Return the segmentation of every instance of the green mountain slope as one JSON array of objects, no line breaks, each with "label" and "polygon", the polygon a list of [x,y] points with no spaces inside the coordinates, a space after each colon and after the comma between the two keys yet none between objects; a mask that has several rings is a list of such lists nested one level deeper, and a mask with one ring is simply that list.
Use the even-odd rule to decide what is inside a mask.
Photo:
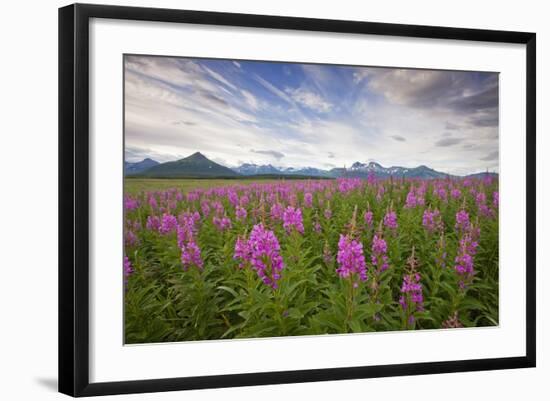
[{"label": "green mountain slope", "polygon": [[182,178],[225,177],[236,177],[240,175],[232,170],[210,160],[198,151],[190,156],[176,161],[159,164],[150,168],[142,173],[141,175],[146,177],[171,178],[178,177]]}]

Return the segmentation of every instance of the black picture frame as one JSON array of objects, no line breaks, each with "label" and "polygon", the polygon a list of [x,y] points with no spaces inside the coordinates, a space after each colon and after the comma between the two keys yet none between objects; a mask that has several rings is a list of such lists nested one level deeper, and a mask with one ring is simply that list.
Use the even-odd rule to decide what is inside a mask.
[{"label": "black picture frame", "polygon": [[[59,391],[72,396],[84,396],[165,391],[351,379],[534,367],[536,363],[536,321],[535,306],[536,256],[535,252],[536,236],[536,170],[536,33],[395,24],[195,11],[97,5],[73,4],[59,9],[59,342]],[[452,361],[289,371],[172,378],[115,382],[89,383],[89,193],[89,100],[89,23],[91,18],[150,21],[227,26],[394,36],[523,44],[526,48],[526,215],[526,355],[519,357]]]}]

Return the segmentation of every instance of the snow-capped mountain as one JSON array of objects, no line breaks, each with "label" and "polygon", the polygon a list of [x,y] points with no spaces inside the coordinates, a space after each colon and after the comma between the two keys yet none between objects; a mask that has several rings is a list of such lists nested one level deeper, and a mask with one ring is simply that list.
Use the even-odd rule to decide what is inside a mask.
[{"label": "snow-capped mountain", "polygon": [[316,168],[312,167],[308,167],[298,168],[288,167],[290,168],[285,168],[280,170],[282,174],[297,175],[309,176],[322,177],[332,177],[329,171]]},{"label": "snow-capped mountain", "polygon": [[266,165],[258,165],[250,163],[245,163],[238,167],[232,169],[236,172],[243,175],[252,175],[275,174],[280,174],[280,170],[274,167],[270,164]]},{"label": "snow-capped mountain", "polygon": [[370,173],[368,172],[379,173],[385,173],[387,172],[385,168],[380,165],[380,164],[373,161],[372,161],[367,164],[368,163],[354,162],[349,169],[349,171],[356,172],[363,172]]},{"label": "snow-capped mountain", "polygon": [[234,171],[247,176],[254,175],[264,175],[268,174],[279,175],[296,175],[314,177],[329,177],[333,178],[344,177],[358,177],[365,178],[372,174],[379,178],[386,178],[392,176],[397,177],[430,179],[431,178],[444,178],[448,176],[446,173],[439,172],[426,166],[420,166],[413,168],[394,166],[387,168],[376,162],[372,161],[365,163],[357,161],[352,164],[349,168],[334,168],[330,170],[325,170],[312,167],[275,167],[271,165],[259,165],[247,163],[233,169]]}]

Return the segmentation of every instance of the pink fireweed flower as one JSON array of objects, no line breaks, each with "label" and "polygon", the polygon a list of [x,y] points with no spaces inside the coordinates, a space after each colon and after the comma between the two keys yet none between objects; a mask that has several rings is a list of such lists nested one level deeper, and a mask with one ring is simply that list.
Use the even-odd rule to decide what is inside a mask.
[{"label": "pink fireweed flower", "polygon": [[375,270],[380,273],[388,269],[389,265],[388,263],[387,250],[387,243],[379,234],[375,234],[372,244],[371,252],[371,262]]},{"label": "pink fireweed flower", "polygon": [[199,247],[194,240],[191,240],[185,244],[181,248],[181,261],[185,272],[189,267],[194,266],[199,269],[203,269],[203,261],[201,255],[201,251]]},{"label": "pink fireweed flower", "polygon": [[161,223],[159,228],[159,232],[164,235],[168,234],[175,231],[178,224],[177,218],[173,215],[165,213],[162,217]]},{"label": "pink fireweed flower", "polygon": [[321,233],[322,229],[321,225],[318,220],[315,220],[314,224],[313,222],[313,228],[314,232],[319,233],[317,234]]},{"label": "pink fireweed flower", "polygon": [[241,207],[245,207],[249,202],[250,201],[248,196],[247,195],[243,195],[240,199],[239,202],[239,204]]},{"label": "pink fireweed flower", "polygon": [[135,233],[131,230],[126,230],[125,235],[125,245],[128,246],[133,246],[137,244],[138,243],[138,239]]},{"label": "pink fireweed flower", "polygon": [[447,200],[447,189],[442,186],[436,186],[438,187],[434,188],[433,195],[437,197],[444,202],[448,201]]},{"label": "pink fireweed flower", "polygon": [[283,226],[285,230],[289,233],[294,229],[303,235],[304,229],[301,209],[292,207],[293,206],[288,206],[285,210],[283,216]]},{"label": "pink fireweed flower", "polygon": [[493,180],[493,177],[489,174],[487,172],[483,178],[483,183],[487,186],[491,185]]},{"label": "pink fireweed flower", "polygon": [[406,199],[405,208],[413,208],[417,206],[417,199],[414,190],[415,189],[411,187],[411,188],[407,195]]},{"label": "pink fireweed flower", "polygon": [[240,261],[239,266],[241,269],[245,267],[248,262],[249,264],[251,257],[251,253],[250,248],[246,239],[246,238],[238,236],[236,241],[234,249],[234,254],[232,259]]},{"label": "pink fireweed flower", "polygon": [[237,206],[239,202],[239,198],[237,192],[233,191],[229,191],[227,195],[229,201],[232,206]]},{"label": "pink fireweed flower", "polygon": [[456,213],[456,221],[455,228],[459,231],[464,232],[469,230],[470,226],[469,213],[464,210],[463,209]]},{"label": "pink fireweed flower", "polygon": [[292,193],[288,195],[287,199],[290,206],[296,207],[298,203],[298,199],[296,194],[294,193]]},{"label": "pink fireweed flower", "polygon": [[202,201],[200,206],[201,206],[202,215],[205,217],[208,217],[210,213],[210,206],[208,202],[209,201]]},{"label": "pink fireweed flower", "polygon": [[499,193],[500,192],[497,191],[493,192],[493,204],[494,208],[498,209],[499,205]]},{"label": "pink fireweed flower", "polygon": [[157,199],[152,195],[150,195],[148,201],[148,202],[150,206],[153,210],[157,209],[158,207]]},{"label": "pink fireweed flower", "polygon": [[278,288],[278,282],[281,277],[281,272],[284,267],[282,256],[280,254],[280,246],[278,240],[273,231],[265,229],[262,224],[254,225],[248,241],[248,247],[250,251],[250,262],[252,267],[264,283],[274,289]]},{"label": "pink fireweed flower", "polygon": [[224,208],[223,204],[219,201],[213,201],[211,204],[215,211],[218,215],[222,215],[224,212]]},{"label": "pink fireweed flower", "polygon": [[415,319],[414,314],[415,311],[423,311],[423,293],[420,281],[421,275],[417,272],[412,272],[412,273],[404,275],[402,285],[400,290],[401,294],[399,299],[399,303],[403,309],[407,314],[407,322],[409,326],[413,324]]},{"label": "pink fireweed flower", "polygon": [[312,207],[313,203],[313,195],[310,193],[308,192],[304,194],[304,206],[308,208]]},{"label": "pink fireweed flower", "polygon": [[337,178],[338,191],[344,194],[352,191],[357,188],[358,188],[362,185],[361,183],[361,179],[357,178],[339,178],[338,180]]},{"label": "pink fireweed flower", "polygon": [[377,201],[379,201],[379,202],[383,199],[385,191],[385,189],[383,185],[380,185],[378,188],[377,194],[376,197]]},{"label": "pink fireweed flower", "polygon": [[372,227],[373,225],[373,213],[370,209],[366,211],[365,210],[364,217],[363,215],[365,224],[369,227]]},{"label": "pink fireweed flower", "polygon": [[332,212],[330,208],[330,207],[329,203],[327,207],[324,211],[323,214],[326,220],[330,220],[332,216]]},{"label": "pink fireweed flower", "polygon": [[485,204],[482,204],[478,205],[479,214],[486,217],[491,217],[493,216],[493,212],[489,207],[489,206]]},{"label": "pink fireweed flower", "polygon": [[218,230],[223,232],[224,231],[229,229],[232,227],[231,220],[226,216],[220,218],[214,215],[213,219],[213,223],[217,228]]},{"label": "pink fireweed flower", "polygon": [[183,248],[185,244],[189,241],[193,239],[194,235],[193,229],[191,226],[185,225],[178,225],[177,230],[176,228],[177,237],[177,241],[179,248]]},{"label": "pink fireweed flower", "polygon": [[124,206],[125,210],[131,211],[137,209],[139,206],[139,201],[129,196],[126,196],[124,200]]},{"label": "pink fireweed flower", "polygon": [[396,212],[390,209],[386,214],[383,221],[384,225],[388,228],[392,230],[396,230],[398,228],[397,217]]},{"label": "pink fireweed flower", "polygon": [[445,247],[445,238],[443,232],[438,242],[438,247],[437,252],[435,257],[436,263],[436,264],[442,268],[445,268],[446,266],[447,253]]},{"label": "pink fireweed flower", "polygon": [[458,253],[455,259],[455,264],[454,268],[459,278],[458,284],[460,289],[465,289],[468,284],[472,281],[475,274],[474,267],[474,257],[477,251],[478,241],[475,239],[478,234],[477,230],[470,233],[465,233],[459,243]]},{"label": "pink fireweed flower", "polygon": [[454,187],[451,191],[451,197],[456,200],[457,198],[458,200],[461,196],[461,191],[459,189],[455,188]]},{"label": "pink fireweed flower", "polygon": [[187,194],[187,198],[188,202],[193,202],[198,200],[200,196],[200,193],[196,190],[197,191],[192,191],[188,193]]},{"label": "pink fireweed flower", "polygon": [[[198,220],[197,218],[198,212],[191,213],[189,212],[185,212],[179,215],[179,224],[176,229],[178,245],[181,249],[185,243],[193,239],[196,232],[195,224]],[[200,220],[200,214],[199,217]]]},{"label": "pink fireweed flower", "polygon": [[128,279],[130,276],[134,271],[134,270],[130,261],[128,257],[126,256],[125,255],[123,265],[124,281],[125,285],[127,285]]},{"label": "pink fireweed flower", "polygon": [[151,215],[147,217],[146,227],[148,231],[158,231],[160,227],[161,224],[159,216]]},{"label": "pink fireweed flower", "polygon": [[478,194],[477,192],[475,199],[476,199],[476,203],[478,207],[479,214],[486,217],[492,217],[493,213],[492,211],[486,203],[486,196],[484,192],[479,192]]},{"label": "pink fireweed flower", "polygon": [[247,215],[247,210],[240,206],[237,206],[235,212],[236,218],[238,221],[242,221],[246,219]]},{"label": "pink fireweed flower", "polygon": [[479,206],[479,204],[484,204],[486,201],[486,196],[484,192],[478,192],[475,197],[476,202]]},{"label": "pink fireweed flower", "polygon": [[355,240],[349,235],[342,235],[341,233],[338,245],[337,261],[338,267],[336,270],[337,274],[342,278],[347,278],[351,277],[354,287],[357,287],[358,283],[358,279],[364,282],[367,278],[365,258],[363,252],[363,247],[360,241]]},{"label": "pink fireweed flower", "polygon": [[283,220],[282,219],[284,210],[283,205],[277,202],[272,205],[270,209],[270,216],[273,221]]},{"label": "pink fireweed flower", "polygon": [[434,231],[438,231],[442,229],[442,223],[440,214],[439,210],[435,209],[433,211],[430,209],[426,209],[423,214],[423,218],[422,222],[423,226],[429,233],[433,233]]}]

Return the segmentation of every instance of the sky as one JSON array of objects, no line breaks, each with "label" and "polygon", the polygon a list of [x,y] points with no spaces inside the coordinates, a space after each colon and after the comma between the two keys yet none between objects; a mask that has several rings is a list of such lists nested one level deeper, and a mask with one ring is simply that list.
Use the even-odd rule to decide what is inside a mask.
[{"label": "sky", "polygon": [[488,170],[499,172],[498,118],[498,73],[430,70],[310,64],[127,55],[125,60],[125,158],[132,163],[149,157],[160,162],[177,160],[199,151],[212,160],[229,167],[235,167],[244,163],[269,164],[279,167],[314,167],[324,169],[349,166],[355,162],[375,161],[386,167],[394,166],[413,167],[424,165],[446,173],[460,175]]}]

